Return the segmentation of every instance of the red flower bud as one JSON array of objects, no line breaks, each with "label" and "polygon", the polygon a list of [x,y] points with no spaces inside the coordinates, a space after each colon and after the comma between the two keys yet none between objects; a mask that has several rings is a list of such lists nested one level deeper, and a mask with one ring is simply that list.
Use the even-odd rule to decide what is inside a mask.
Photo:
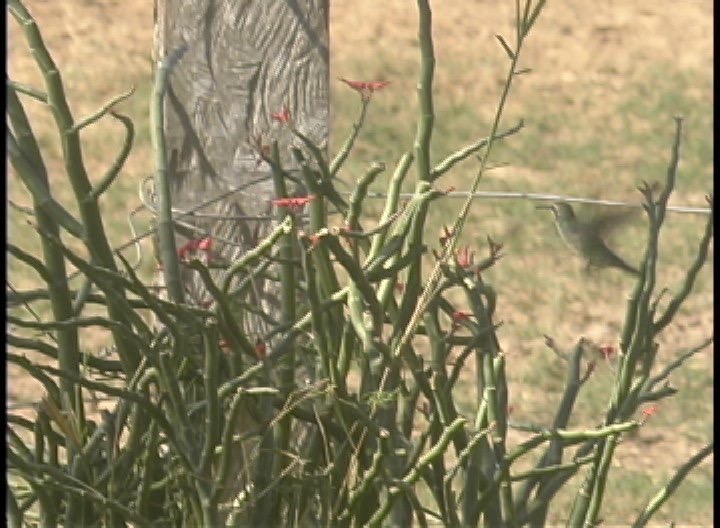
[{"label": "red flower bud", "polygon": [[474,264],[474,251],[470,251],[468,246],[460,249],[456,252],[457,261],[458,265],[462,268],[468,268]]},{"label": "red flower bud", "polygon": [[260,339],[258,338],[255,345],[255,352],[257,356],[260,360],[264,360],[266,357],[267,347],[265,343]]},{"label": "red flower bud", "polygon": [[461,322],[469,320],[473,314],[471,312],[459,311],[454,311],[451,316],[452,320],[452,324],[451,331],[456,331],[459,327]]},{"label": "red flower bud", "polygon": [[280,198],[272,200],[271,199],[271,203],[277,207],[281,207],[297,213],[303,210],[304,206],[311,202],[315,199],[315,195],[310,195],[305,197],[296,197]]},{"label": "red flower bud", "polygon": [[312,248],[316,247],[320,242],[321,237],[319,234],[315,233],[308,236],[308,241],[309,239]]},{"label": "red flower bud", "polygon": [[615,350],[613,346],[605,345],[607,346],[602,346],[598,349],[604,358],[609,359],[615,354]]},{"label": "red flower bud", "polygon": [[369,100],[373,92],[380,90],[391,83],[388,81],[354,81],[341,78],[339,79],[351,88],[359,93],[364,101]]},{"label": "red flower bud", "polygon": [[287,105],[283,105],[282,111],[275,113],[271,114],[271,118],[283,124],[288,124],[291,120],[291,115],[289,109]]},{"label": "red flower bud", "polygon": [[658,408],[658,405],[652,405],[652,406],[642,411],[642,416],[641,423],[643,423],[657,412]]},{"label": "red flower bud", "polygon": [[213,241],[211,237],[207,236],[199,240],[198,244],[198,248],[199,250],[208,252],[212,250],[213,245]]}]

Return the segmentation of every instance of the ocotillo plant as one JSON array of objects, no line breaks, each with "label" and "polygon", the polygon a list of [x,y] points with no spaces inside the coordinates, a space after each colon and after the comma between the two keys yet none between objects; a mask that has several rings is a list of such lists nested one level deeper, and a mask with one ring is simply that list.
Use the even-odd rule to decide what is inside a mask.
[{"label": "ocotillo plant", "polygon": [[[13,527],[35,522],[43,526],[371,526],[390,525],[545,526],[552,501],[582,467],[588,469],[568,521],[569,526],[598,525],[610,464],[622,435],[639,427],[655,411],[640,406],[674,395],[667,379],[695,350],[653,376],[658,335],[669,325],[691,291],[712,239],[712,217],[680,291],[662,311],[655,291],[658,239],[676,177],[681,131],[679,118],[667,178],[658,196],[647,183],[640,186],[648,219],[647,247],[623,329],[616,380],[605,416],[592,428],[571,431],[568,426],[578,394],[593,369],[581,360],[594,350],[583,338],[567,354],[549,337],[546,343],[568,361],[566,387],[551,424],[514,424],[508,417],[509,386],[495,312],[499,297],[482,272],[501,263],[502,244],[488,238],[488,257],[476,263],[469,249],[457,249],[472,198],[438,242],[424,238],[428,210],[446,194],[434,185],[458,162],[480,152],[480,168],[469,190],[477,190],[495,142],[521,130],[521,125],[502,132],[499,125],[525,40],[545,2],[518,2],[515,42],[497,38],[511,61],[504,89],[489,135],[432,166],[430,156],[434,114],[432,89],[434,62],[430,4],[418,0],[421,58],[418,125],[414,151],[403,153],[390,178],[383,213],[371,230],[363,213],[369,187],[386,168],[382,163],[370,166],[346,200],[336,187],[372,100],[387,82],[344,81],[361,95],[361,114],[351,135],[331,161],[292,125],[292,109],[282,109],[283,121],[302,148],[292,147],[308,196],[288,196],[290,176],[280,163],[282,144],[257,144],[258,156],[272,168],[275,187],[276,228],[237,261],[225,262],[216,254],[223,241],[201,232],[177,248],[173,231],[187,228],[173,210],[168,186],[161,114],[167,79],[183,50],[175,50],[159,64],[151,103],[156,160],[157,238],[167,294],[158,294],[108,242],[97,203],[116,178],[133,144],[133,123],[112,109],[122,95],[79,122],[70,113],[60,75],[31,16],[19,0],[10,0],[9,12],[22,26],[46,84],[43,91],[8,80],[8,149],[12,168],[33,197],[31,220],[43,248],[39,257],[10,242],[7,254],[36,272],[45,286],[34,290],[9,291],[8,359],[40,383],[45,392],[36,405],[37,421],[8,414],[8,521]],[[20,95],[36,98],[49,106],[61,137],[67,178],[73,189],[79,218],[57,201]],[[110,114],[126,128],[122,150],[100,182],[93,184],[83,164],[79,131]],[[281,315],[270,335],[248,337],[240,323],[243,314],[259,309],[243,301],[254,275],[281,283]],[[643,527],[691,469],[713,450],[712,443],[680,468],[675,478],[640,511],[635,525]],[[110,330],[115,355],[106,359],[81,348],[77,334],[89,326]],[[475,402],[470,416],[461,414],[457,401],[460,372],[473,359]],[[196,272],[210,296],[208,303],[185,293],[180,270]],[[90,390],[108,395],[115,405],[97,418],[89,415],[86,400]],[[13,308],[49,300],[51,316],[32,320]],[[415,163],[415,196],[402,205],[398,193]],[[507,443],[508,428],[527,430],[531,437],[515,447]],[[541,454],[534,468],[520,473],[515,462],[532,452]],[[467,311],[447,300],[453,290],[463,292]],[[68,248],[68,236],[80,240],[87,250],[83,256]],[[72,265],[84,281],[75,289],[65,275]],[[437,260],[429,274],[422,273],[431,249]],[[22,354],[23,349],[50,358],[50,365]],[[210,270],[222,267],[221,282]]]}]

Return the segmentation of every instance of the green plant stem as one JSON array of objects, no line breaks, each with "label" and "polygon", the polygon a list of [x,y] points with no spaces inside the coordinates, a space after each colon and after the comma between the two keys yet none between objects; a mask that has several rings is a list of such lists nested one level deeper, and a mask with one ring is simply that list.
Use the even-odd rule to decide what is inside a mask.
[{"label": "green plant stem", "polygon": [[[75,237],[81,239],[85,237],[85,230],[81,223],[70,214],[60,203],[53,199],[48,187],[43,184],[42,179],[38,177],[39,165],[32,163],[21,149],[20,145],[8,128],[7,135],[7,147],[10,160],[14,168],[33,198],[34,210],[42,210],[46,217]],[[37,217],[37,211],[33,214]]]},{"label": "green plant stem", "polygon": [[529,479],[534,479],[537,477],[542,477],[555,474],[568,469],[576,470],[577,468],[594,460],[594,456],[593,455],[580,458],[564,464],[548,465],[524,472],[511,475],[511,479],[513,482],[522,481]]},{"label": "green plant stem", "polygon": [[[627,432],[638,427],[639,423],[635,421],[630,421],[597,428],[588,430],[561,430],[543,429],[539,430],[535,436],[524,442],[506,455],[505,460],[510,464],[539,445],[554,438],[563,440],[564,445],[569,445],[574,444],[588,440],[593,440],[602,439],[611,435]],[[587,452],[579,454],[579,456],[586,456]]]},{"label": "green plant stem", "polygon": [[48,100],[47,94],[38,89],[20,82],[6,79],[7,88],[15,91],[29,96],[44,104],[47,104]]},{"label": "green plant stem", "polygon": [[170,191],[170,177],[168,173],[167,150],[165,143],[165,136],[164,101],[170,74],[176,63],[180,60],[187,50],[187,45],[177,49],[158,64],[155,74],[155,82],[150,103],[150,137],[155,158],[155,185],[158,201],[157,232],[160,249],[160,259],[163,264],[163,272],[169,297],[171,301],[179,303],[183,302],[185,296],[180,278],[180,265],[178,260],[172,214],[172,199]]},{"label": "green plant stem", "polygon": [[[440,329],[437,309],[426,312],[425,319],[425,326],[427,330],[431,349],[431,366],[433,373],[432,393],[434,397],[436,407],[442,424],[452,423],[457,418],[458,413],[453,400],[451,389],[445,366],[447,359],[447,349],[444,342],[444,336]],[[467,437],[459,433],[453,440],[456,451],[460,452],[467,447]]]},{"label": "green plant stem", "polygon": [[240,327],[234,315],[227,295],[223,294],[214,282],[208,268],[202,264],[199,260],[192,260],[186,265],[198,273],[207,291],[212,297],[216,303],[216,313],[224,335],[228,340],[233,349],[244,352],[248,357],[256,358],[254,347]]},{"label": "green plant stem", "polygon": [[[580,369],[585,346],[583,340],[579,340],[569,358],[565,389],[553,422],[553,429],[563,429],[567,426],[581,386]],[[516,504],[521,508],[525,508],[534,487],[537,486],[537,494],[541,494],[550,482],[552,474],[540,471],[544,468],[557,466],[561,462],[563,449],[562,442],[558,439],[551,440],[547,449],[536,466],[536,476],[529,476],[519,492]],[[532,520],[535,526],[541,526],[546,523],[547,507],[545,507],[535,513]]]},{"label": "green plant stem", "polygon": [[[414,158],[412,152],[405,152],[402,156],[388,184],[388,188],[383,211],[378,222],[379,225],[385,224],[398,212],[399,196],[405,178]],[[377,257],[380,251],[385,245],[389,233],[385,231],[374,237],[366,262],[370,262]]]},{"label": "green plant stem", "polygon": [[316,269],[313,262],[313,255],[309,250],[311,246],[306,244],[301,256],[307,289],[308,299],[312,320],[312,330],[319,358],[324,371],[321,376],[326,375],[330,377],[332,383],[336,384],[340,383],[339,376],[334,365],[335,362],[328,346],[328,337],[326,331],[326,325],[320,303],[319,289],[316,283]]},{"label": "green plant stem", "polygon": [[673,494],[677,488],[692,469],[705,459],[708,455],[714,451],[714,441],[712,441],[689,459],[686,463],[682,465],[668,482],[668,483],[659,490],[656,495],[652,497],[634,522],[631,528],[643,528],[657,511]]},{"label": "green plant stem", "polygon": [[221,434],[221,411],[218,393],[220,361],[219,336],[216,326],[210,326],[203,336],[205,363],[203,372],[205,395],[207,399],[207,409],[205,435],[198,472],[207,480],[211,480],[211,467],[215,446],[219,443]]},{"label": "green plant stem", "polygon": [[385,164],[375,162],[368,170],[357,182],[349,201],[349,208],[345,224],[348,230],[360,230],[358,221],[362,210],[362,204],[367,194],[369,187],[375,180],[385,169]]},{"label": "green plant stem", "polygon": [[[47,286],[54,320],[64,322],[72,319],[73,315],[69,285],[65,279],[66,273],[65,261],[61,253],[44,237],[40,237],[44,261],[44,266],[35,258],[20,250],[13,252],[16,256],[21,253],[28,257],[27,263],[32,262],[37,270],[43,270],[44,279]],[[37,179],[37,184],[49,197],[51,192],[47,173],[40,150],[25,111],[13,90],[8,90],[7,96],[9,116],[18,135],[17,147],[31,166],[32,174],[28,173],[16,166],[17,172],[26,174],[25,182],[32,178]],[[67,325],[58,330],[56,339],[58,344],[58,361],[61,368],[79,374],[80,354],[77,326]],[[60,380],[60,387],[70,398],[72,411],[78,418],[83,428],[85,422],[81,388],[68,380]],[[50,233],[56,237],[60,236],[59,225],[45,212],[45,208],[40,204],[33,192],[33,200],[35,215],[40,229]],[[75,455],[74,450],[70,448],[68,455],[70,459]],[[12,135],[8,134],[8,139],[12,140]]]},{"label": "green plant stem", "polygon": [[[443,455],[449,443],[458,430],[463,427],[466,422],[465,418],[459,417],[447,426],[444,429],[437,443],[420,458],[415,466],[402,478],[402,482],[407,485],[413,484],[420,478],[422,470],[430,465],[433,460]],[[370,526],[379,526],[392,507],[394,501],[403,490],[399,487],[390,487],[387,499],[373,515],[367,524]]]},{"label": "green plant stem", "polygon": [[631,328],[623,328],[623,340],[620,345],[625,344],[627,348],[623,348],[619,370],[619,378],[613,398],[615,408],[619,408],[629,389],[635,366],[646,349],[646,344],[651,334],[653,325],[651,320],[650,301],[655,285],[656,278],[655,271],[658,257],[659,235],[663,223],[668,200],[676,181],[682,132],[682,119],[676,118],[676,125],[675,136],[671,151],[671,159],[669,163],[665,184],[657,200],[653,198],[652,191],[647,184],[640,188],[645,197],[645,208],[649,218],[648,237],[646,252],[641,271],[640,279],[634,297],[637,297],[636,311],[632,316],[628,315],[634,324]]},{"label": "green plant stem", "polygon": [[357,262],[342,247],[337,236],[331,235],[322,237],[321,243],[326,244],[341,266],[347,271],[351,278],[353,287],[357,287],[369,309],[373,317],[374,324],[377,334],[380,326],[384,320],[383,311],[378,301],[374,290]]},{"label": "green plant stem", "polygon": [[[290,232],[279,238],[279,257],[286,262],[280,264],[281,289],[280,294],[280,324],[284,327],[290,326],[296,319],[297,298],[296,275],[296,265],[292,262],[297,260],[297,232],[292,226]],[[259,493],[275,478],[282,478],[287,467],[285,458],[276,456],[270,450],[261,452],[258,463],[258,472],[255,482]],[[289,351],[277,364],[277,383],[282,395],[286,397],[292,393],[295,387],[294,373],[295,357],[295,343],[289,343]],[[261,441],[264,449],[271,447],[279,452],[285,452],[289,445],[292,420],[287,416],[275,422],[272,440],[265,438]],[[265,522],[274,523],[280,518],[278,508],[278,495],[274,487],[272,492],[259,496],[255,520],[261,519]],[[272,149],[273,168],[272,173],[275,195],[279,200],[288,197],[285,179],[285,173],[280,164],[280,156],[277,142],[273,142]],[[277,222],[282,223],[289,214],[278,207]]]},{"label": "green plant stem", "polygon": [[72,128],[72,132],[76,132],[96,122],[109,113],[112,114],[112,108],[117,104],[127,99],[133,95],[135,91],[134,86],[127,92],[116,96],[97,111],[86,118],[74,124]]},{"label": "green plant stem", "polygon": [[179,456],[179,460],[183,463],[185,470],[192,473],[193,469],[186,455],[186,450],[178,441],[173,427],[162,412],[147,398],[133,391],[121,389],[107,384],[86,379],[49,366],[37,366],[37,368],[59,377],[66,377],[87,388],[108,394],[122,399],[131,401],[138,404],[156,420]]},{"label": "green plant stem", "polygon": [[23,524],[23,513],[20,509],[13,493],[9,486],[6,488],[6,497],[7,519],[9,528],[22,528]]},{"label": "green plant stem", "polygon": [[[23,28],[34,57],[44,78],[50,107],[60,136],[66,172],[75,196],[84,230],[83,240],[92,260],[102,266],[113,271],[117,270],[109,243],[105,231],[97,200],[92,198],[92,187],[83,161],[82,150],[78,131],[73,129],[74,123],[66,97],[60,74],[44,43],[38,27],[26,9],[19,0],[10,0],[9,7],[11,13]],[[140,360],[138,352],[119,334],[113,334],[119,354],[127,373],[132,373]],[[123,313],[116,302],[108,305],[109,317],[121,320]],[[77,360],[79,356],[68,351]]]},{"label": "green plant stem", "polygon": [[710,243],[713,236],[714,223],[713,204],[712,198],[708,195],[707,199],[710,206],[710,214],[707,221],[704,234],[700,242],[696,257],[687,273],[681,289],[671,301],[663,314],[653,325],[653,333],[656,335],[669,325],[682,304],[686,300],[693,288],[696,278],[707,259]]},{"label": "green plant stem", "polygon": [[599,450],[600,456],[596,455],[596,466],[592,468],[591,473],[594,478],[594,482],[592,482],[591,495],[585,518],[585,525],[592,526],[596,525],[604,497],[605,485],[615,449],[618,443],[618,436],[614,435],[609,437],[600,443],[601,449]]},{"label": "green plant stem", "polygon": [[153,475],[159,467],[160,462],[157,451],[159,440],[159,428],[156,421],[151,421],[147,433],[147,443],[140,457],[141,461],[140,480],[138,487],[136,508],[140,515],[146,516],[150,518],[150,511],[153,507],[150,501],[151,493],[151,487]]},{"label": "green plant stem", "polygon": [[115,500],[109,499],[90,486],[55,467],[46,464],[42,464],[25,461],[9,452],[8,456],[11,460],[13,464],[25,471],[30,472],[49,475],[54,478],[44,480],[44,485],[85,498],[97,503],[105,508],[108,508],[119,513],[123,517],[135,523],[139,526],[151,528],[152,524],[148,520],[139,515]]},{"label": "green plant stem", "polygon": [[[127,299],[124,294],[125,289],[118,286],[132,285],[116,271],[112,271],[105,268],[91,265],[64,246],[59,239],[54,238],[48,233],[40,231],[40,235],[57,249],[62,252],[65,258],[81,270],[85,276],[90,277],[105,292],[108,303],[113,302],[115,311],[122,312],[124,317],[113,317],[108,307],[108,318],[113,321],[111,331],[114,336],[120,336],[126,344],[128,339],[132,339],[133,352],[137,354],[139,350],[144,348],[144,343],[138,348],[138,336],[129,337],[133,334],[128,329],[133,325],[141,337],[149,337],[149,331],[139,315],[129,308]],[[123,362],[123,369],[126,370],[126,364]]]},{"label": "green plant stem", "polygon": [[[468,192],[468,197],[463,204],[451,231],[451,235],[445,243],[441,257],[432,270],[418,301],[412,317],[406,327],[402,338],[398,343],[395,353],[410,341],[429,302],[435,297],[439,281],[441,277],[441,266],[447,264],[455,253],[457,242],[465,224],[474,196],[483,175],[494,146],[501,117],[510,92],[521,50],[527,31],[521,32],[518,27],[518,35],[515,52],[512,59],[496,111],[486,149],[480,159],[480,166]],[[420,30],[421,54],[421,84],[431,82],[432,78],[432,71],[429,66],[434,61],[432,54],[428,55],[428,51],[431,51],[432,43],[429,26],[424,26],[421,21]],[[429,151],[422,154],[423,160],[417,154],[419,167],[418,174],[430,178]],[[419,123],[418,130],[432,122],[423,112]],[[417,0],[421,12],[429,11],[429,7],[426,1]],[[425,129],[418,142],[421,146],[425,137],[429,137],[430,132]],[[425,111],[432,110],[426,106],[428,102],[426,98],[421,104]],[[544,2],[540,0],[536,9],[537,15]],[[427,92],[431,86],[426,86],[420,89],[422,93]],[[526,0],[526,11],[527,11],[532,0]],[[424,61],[428,62],[427,66]]]},{"label": "green plant stem", "polygon": [[643,391],[645,393],[652,390],[659,382],[668,379],[671,373],[683,365],[685,361],[704,349],[714,341],[714,337],[710,337],[697,346],[690,349],[675,360],[668,364],[655,376],[651,378],[644,384]]},{"label": "green plant stem", "polygon": [[418,181],[431,181],[430,147],[435,116],[434,117],[433,96],[432,89],[435,65],[435,60],[432,35],[432,12],[428,0],[417,0],[419,18],[418,27],[418,35],[421,56],[420,67],[420,76],[417,90],[418,94],[419,112],[414,146],[417,169]]},{"label": "green plant stem", "polygon": [[[443,175],[451,170],[454,166],[468,158],[486,146],[489,142],[491,138],[483,138],[476,142],[454,152],[448,156],[441,162],[434,167],[431,172],[431,180],[435,181]],[[524,120],[521,119],[517,125],[497,134],[494,139],[496,140],[503,139],[512,135],[520,131],[524,126]]]},{"label": "green plant stem", "polygon": [[[23,291],[7,291],[7,299],[9,308],[13,308],[20,304],[28,303],[41,300],[49,300],[48,290],[40,289]],[[94,292],[89,292],[85,302],[107,306],[107,298],[103,294]],[[127,299],[127,305],[135,310],[140,309],[153,309],[150,305],[141,299],[133,299]],[[185,306],[184,308],[191,314],[201,317],[205,317],[210,315],[210,311],[201,307]],[[178,309],[175,305],[166,301],[159,300],[155,306],[166,310]],[[70,290],[70,296],[75,298],[82,293],[77,290]],[[7,246],[8,253],[13,248],[18,248],[9,243]]]},{"label": "green plant stem", "polygon": [[253,264],[258,260],[267,255],[281,237],[291,233],[293,225],[293,218],[289,214],[272,232],[255,247],[244,254],[227,269],[225,278],[223,282],[222,289],[223,293],[228,293],[233,279],[235,275]]},{"label": "green plant stem", "polygon": [[150,105],[151,138],[155,161],[155,185],[158,201],[157,231],[160,247],[160,258],[163,264],[165,283],[171,301],[179,303],[184,302],[184,294],[180,276],[179,260],[177,254],[173,225],[170,174],[168,174],[167,150],[164,132],[164,98],[167,88],[171,71],[187,50],[187,44],[175,50],[165,58],[159,62],[156,70],[155,79]]},{"label": "green plant stem", "polygon": [[[329,173],[322,156],[313,144],[316,154],[317,163],[323,172],[324,176],[320,176],[317,171],[311,169],[305,161],[298,149],[293,149],[292,151],[301,168],[304,181],[310,192],[314,193],[315,199],[309,203],[309,231],[311,236],[327,230],[327,200],[334,200],[335,207],[344,207],[337,199],[335,192],[328,194],[328,186],[332,177]],[[316,283],[318,288],[318,300],[330,297],[340,289],[339,280],[335,269],[331,260],[328,248],[323,244],[313,244],[312,264],[315,268]],[[323,313],[329,319],[323,331],[326,335],[328,350],[338,351],[341,338],[341,329],[343,325],[342,308],[338,305]],[[325,186],[317,181],[323,177],[329,182]]]},{"label": "green plant stem", "polygon": [[212,492],[214,498],[221,501],[227,500],[234,486],[234,482],[238,481],[238,475],[232,474],[233,468],[237,468],[241,471],[249,472],[250,461],[241,442],[239,450],[232,445],[239,440],[234,439],[236,431],[243,431],[239,443],[253,435],[253,421],[248,411],[246,399],[252,397],[242,390],[236,393],[229,406],[229,411],[226,418],[222,436],[221,450],[217,473]]},{"label": "green plant stem", "polygon": [[370,99],[363,98],[361,101],[361,106],[359,115],[352,127],[352,131],[339,150],[337,154],[330,164],[329,169],[329,173],[332,178],[336,176],[338,171],[342,168],[354,145],[356,139],[363,125]]},{"label": "green plant stem", "polygon": [[120,151],[104,176],[101,180],[90,193],[90,198],[94,200],[98,200],[102,194],[108,190],[111,185],[115,182],[130,153],[133,144],[134,136],[134,126],[130,118],[121,114],[114,112],[110,112],[110,115],[122,123],[125,128],[126,134]]}]

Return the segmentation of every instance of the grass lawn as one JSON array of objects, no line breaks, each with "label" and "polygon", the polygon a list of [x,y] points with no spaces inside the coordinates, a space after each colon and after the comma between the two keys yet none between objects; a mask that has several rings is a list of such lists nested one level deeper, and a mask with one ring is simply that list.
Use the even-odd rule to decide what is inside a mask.
[{"label": "grass lawn", "polygon": [[[680,3],[663,0],[650,3],[550,0],[523,51],[522,66],[532,70],[516,79],[501,129],[525,119],[523,130],[498,144],[479,190],[549,194],[640,203],[639,182],[664,181],[677,114],[685,117],[680,173],[671,205],[705,207],[704,195],[712,192],[713,150],[712,4],[707,0]],[[543,345],[545,333],[568,349],[581,335],[600,344],[616,345],[633,279],[613,270],[589,276],[557,237],[549,212],[535,211],[535,201],[477,199],[461,242],[484,256],[486,235],[503,243],[505,257],[484,277],[498,292],[497,318],[504,322],[499,334],[506,355],[514,420],[550,423],[563,387],[565,366]],[[135,85],[136,94],[120,106],[136,123],[136,145],[120,178],[101,203],[107,229],[116,246],[131,237],[127,215],[139,205],[138,183],[153,171],[148,126],[148,112],[153,24],[152,1],[46,2],[26,1],[62,73],[75,117],[88,115],[116,95]],[[331,5],[331,153],[340,146],[358,112],[357,95],[336,79],[390,80],[390,86],[375,95],[355,152],[339,177],[353,183],[374,160],[388,163],[387,177],[380,177],[372,190],[381,192],[401,154],[413,148],[418,57],[415,3],[404,0],[374,1],[332,0]],[[433,1],[436,54],[434,161],[438,161],[451,152],[487,135],[507,68],[507,59],[494,34],[511,35],[514,2]],[[679,395],[664,402],[650,423],[623,443],[613,463],[603,516],[605,526],[625,526],[674,470],[712,437],[713,345],[693,357],[671,380]],[[659,363],[665,365],[713,334],[712,252],[690,299],[660,339]],[[678,290],[702,234],[705,215],[669,213],[661,239],[658,285],[669,289],[668,299]],[[658,523],[676,522],[676,526],[712,526],[712,455],[694,471],[654,520]],[[56,198],[65,204],[72,203],[50,114],[39,104],[28,100],[26,105],[45,155]],[[122,130],[110,119],[83,131],[86,166],[97,182],[121,145]],[[602,418],[612,384],[612,371],[602,363],[582,392],[571,426],[592,427]],[[8,71],[11,79],[41,87],[40,77],[14,20],[10,18]],[[631,263],[640,261],[646,230],[645,218],[640,214],[614,237],[612,247]],[[427,239],[432,246],[443,223],[450,223],[462,200],[439,200],[431,211]],[[33,252],[39,249],[22,213],[9,213],[8,238]],[[471,158],[437,182],[439,187],[469,188],[477,163]],[[9,402],[30,401],[37,388],[10,367]],[[37,278],[11,260],[8,279],[19,290],[33,286]],[[29,197],[11,171],[8,186],[9,199],[28,206]],[[551,520],[564,525],[572,493],[558,499]],[[107,336],[92,330],[84,334],[84,347],[101,347]],[[467,394],[473,377],[469,362],[461,390]],[[511,432],[510,445],[524,440],[525,433]],[[378,199],[364,213],[377,214],[383,203]],[[594,215],[597,207],[581,206],[577,214]],[[405,188],[413,189],[412,171]],[[460,405],[470,413],[471,400]],[[146,257],[145,273],[152,268]]]}]

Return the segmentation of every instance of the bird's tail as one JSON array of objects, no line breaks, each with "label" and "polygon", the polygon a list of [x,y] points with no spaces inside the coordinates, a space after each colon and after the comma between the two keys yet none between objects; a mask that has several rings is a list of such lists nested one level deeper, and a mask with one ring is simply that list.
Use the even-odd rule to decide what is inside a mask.
[{"label": "bird's tail", "polygon": [[619,257],[617,257],[616,267],[634,276],[639,276],[639,270],[631,266]]}]

